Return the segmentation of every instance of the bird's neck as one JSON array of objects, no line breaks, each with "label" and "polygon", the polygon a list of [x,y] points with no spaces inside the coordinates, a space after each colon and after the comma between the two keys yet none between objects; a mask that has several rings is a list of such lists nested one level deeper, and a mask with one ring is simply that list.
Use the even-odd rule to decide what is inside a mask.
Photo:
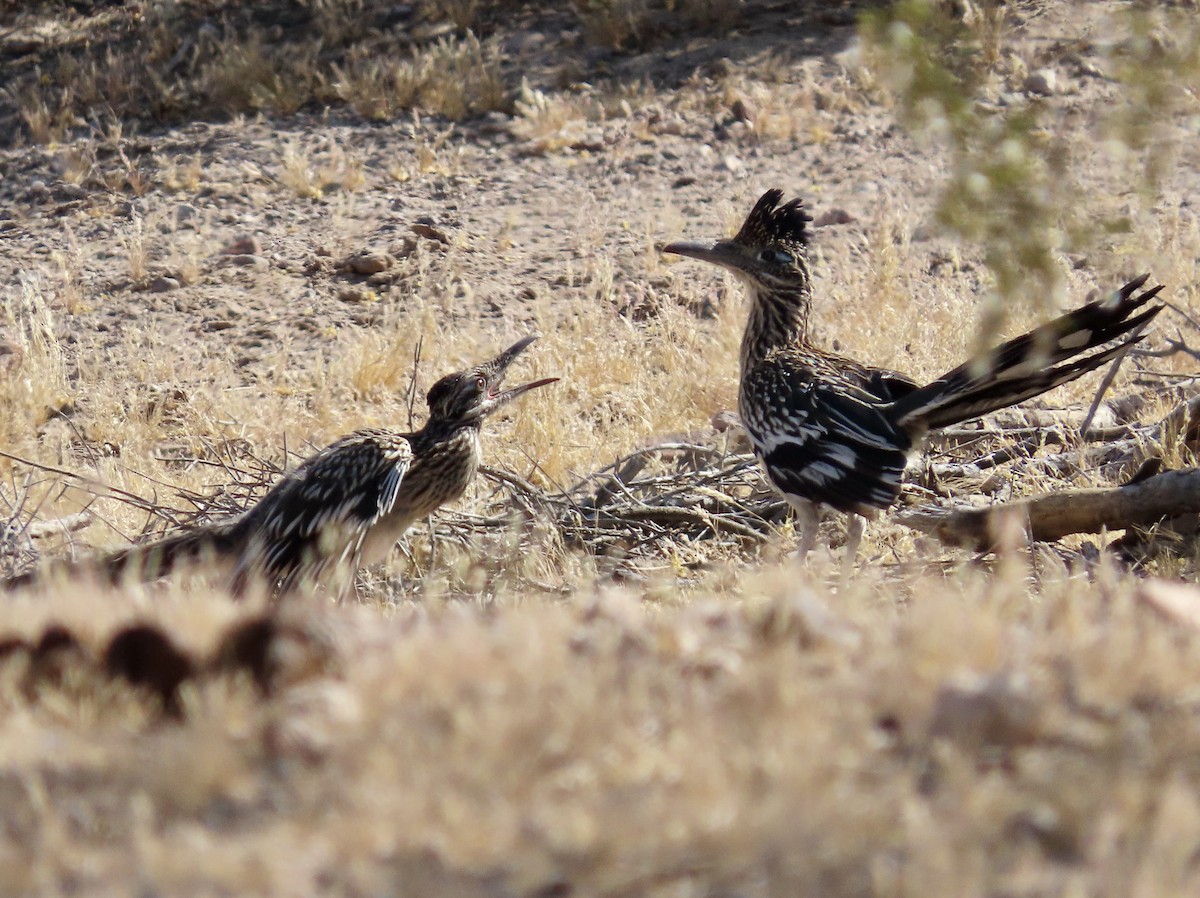
[{"label": "bird's neck", "polygon": [[439,427],[428,425],[410,437],[414,455],[412,462],[402,481],[395,514],[409,521],[424,517],[446,503],[459,498],[476,475],[481,460],[480,441],[480,428],[477,422],[468,424],[460,423]]},{"label": "bird's neck", "polygon": [[414,453],[418,458],[441,449],[453,455],[461,453],[478,454],[481,428],[481,420],[477,418],[468,422],[431,420],[411,437]]},{"label": "bird's neck", "polygon": [[750,301],[749,315],[741,347],[741,363],[743,374],[755,363],[775,350],[809,342],[810,336],[809,324],[811,304],[811,289],[807,281],[802,286],[786,289],[769,289],[757,283],[749,285]]}]

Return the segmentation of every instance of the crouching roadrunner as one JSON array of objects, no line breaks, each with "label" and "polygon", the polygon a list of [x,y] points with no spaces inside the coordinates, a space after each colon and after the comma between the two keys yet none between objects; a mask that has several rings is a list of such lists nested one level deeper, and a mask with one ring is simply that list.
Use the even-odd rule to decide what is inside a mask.
[{"label": "crouching roadrunner", "polygon": [[360,567],[383,560],[407,528],[442,505],[459,498],[475,475],[480,462],[480,431],[484,419],[524,393],[559,380],[550,377],[502,391],[501,384],[510,365],[537,337],[526,337],[486,363],[439,379],[427,393],[429,416],[425,426],[412,434],[368,428],[344,436],[287,473],[258,503],[234,519],[95,560],[24,573],[6,582],[10,589],[71,570],[96,574],[113,583],[129,578],[147,581],[166,576],[183,564],[209,562],[232,572],[231,589],[238,596],[257,581],[279,596],[307,583],[338,582],[344,590]]},{"label": "crouching roadrunner", "polygon": [[711,243],[672,243],[664,251],[716,264],[733,272],[749,290],[750,308],[740,352],[739,411],[757,456],[771,483],[782,493],[800,517],[801,535],[798,553],[803,558],[816,538],[818,503],[851,514],[844,571],[852,566],[865,521],[897,500],[910,452],[931,429],[946,427],[1020,402],[1074,379],[1110,361],[1140,339],[1142,330],[1163,306],[1147,304],[1162,286],[1140,292],[1147,275],[1126,284],[1117,294],[1089,304],[996,347],[923,386],[894,371],[866,366],[815,345],[809,330],[812,288],[807,259],[809,217],[797,198],[781,205],[782,191],[770,190],[760,198],[735,237]]}]

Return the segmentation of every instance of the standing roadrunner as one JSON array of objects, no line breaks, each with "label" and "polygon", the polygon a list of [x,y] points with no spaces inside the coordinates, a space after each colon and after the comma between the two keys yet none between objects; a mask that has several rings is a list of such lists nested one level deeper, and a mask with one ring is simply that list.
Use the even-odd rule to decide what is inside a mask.
[{"label": "standing roadrunner", "polygon": [[[446,503],[459,498],[474,477],[480,464],[480,433],[483,419],[528,391],[558,381],[550,377],[502,391],[501,384],[510,365],[537,337],[526,337],[486,363],[439,379],[428,392],[429,417],[424,427],[412,433],[367,428],[344,436],[290,471],[256,504],[235,519],[68,567],[68,571],[95,572],[114,583],[129,577],[147,581],[166,576],[182,564],[209,561],[232,568],[231,589],[237,596],[258,581],[280,596],[302,585],[337,580],[348,586],[358,568],[383,560],[408,527]],[[8,589],[28,585],[57,570],[52,566],[48,572],[30,571],[6,581]]]},{"label": "standing roadrunner", "polygon": [[672,243],[663,251],[707,261],[730,270],[746,285],[751,305],[740,351],[739,412],[766,475],[796,511],[801,521],[800,558],[809,552],[817,535],[819,503],[850,514],[844,571],[852,567],[866,518],[896,502],[910,451],[930,432],[1021,402],[1074,379],[1110,361],[1140,339],[1142,330],[1163,306],[1144,307],[1163,288],[1159,286],[1137,293],[1149,276],[1138,277],[1112,296],[1089,304],[996,347],[922,386],[898,372],[864,365],[815,345],[808,326],[813,293],[807,259],[809,217],[798,198],[781,205],[782,191],[770,190],[760,198],[735,237],[711,243]]}]

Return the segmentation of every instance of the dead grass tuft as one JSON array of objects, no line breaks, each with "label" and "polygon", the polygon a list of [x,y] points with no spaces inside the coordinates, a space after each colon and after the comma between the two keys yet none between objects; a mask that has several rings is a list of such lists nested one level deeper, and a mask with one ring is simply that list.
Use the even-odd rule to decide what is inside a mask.
[{"label": "dead grass tuft", "polygon": [[600,105],[588,97],[575,95],[551,95],[532,87],[523,79],[515,106],[515,118],[511,128],[513,134],[525,143],[525,152],[532,154],[556,153],[579,145],[586,141],[590,123],[599,119],[603,113]]},{"label": "dead grass tuft", "polygon": [[[41,145],[63,141],[76,126],[108,119],[163,122],[194,116],[223,117],[260,112],[287,115],[318,104],[345,103],[367,118],[386,119],[415,108],[456,120],[494,110],[511,110],[511,96],[495,40],[482,40],[467,28],[461,37],[443,37],[402,56],[380,49],[380,40],[369,24],[390,14],[388,6],[364,0],[322,0],[298,15],[311,18],[309,29],[293,30],[281,24],[263,27],[262,19],[295,23],[279,10],[256,12],[221,3],[212,14],[199,4],[152,5],[145,14],[119,23],[133,33],[126,41],[113,16],[85,18],[79,28],[88,35],[84,50],[69,40],[55,47],[44,67],[27,70],[5,87],[1,96],[21,116],[28,140]],[[474,4],[460,2],[448,13],[464,22],[475,17]],[[28,12],[30,27],[36,31],[37,13]]]},{"label": "dead grass tuft", "polygon": [[16,287],[9,286],[3,293],[3,322],[8,340],[14,349],[8,369],[0,381],[4,406],[8,410],[3,420],[3,438],[8,445],[19,445],[52,416],[60,412],[69,404],[71,392],[68,387],[64,352],[55,334],[54,316],[45,279],[35,274],[23,273]]},{"label": "dead grass tuft", "polygon": [[734,0],[690,0],[682,3],[664,2],[657,0],[574,0],[573,7],[589,43],[613,49],[650,49],[663,35],[693,30],[728,29],[738,21],[742,13],[742,4]]}]

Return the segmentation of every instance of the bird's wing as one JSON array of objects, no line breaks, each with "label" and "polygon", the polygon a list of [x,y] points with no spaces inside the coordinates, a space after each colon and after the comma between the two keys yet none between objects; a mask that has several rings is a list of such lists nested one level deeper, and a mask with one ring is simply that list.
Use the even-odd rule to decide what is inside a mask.
[{"label": "bird's wing", "polygon": [[839,510],[859,512],[889,506],[898,495],[901,477],[912,442],[910,435],[884,415],[882,398],[870,388],[869,371],[824,363],[822,359],[805,357],[769,358],[744,375],[742,389],[742,415],[758,456],[774,485],[787,496],[831,505]]},{"label": "bird's wing", "polygon": [[379,430],[361,430],[345,436],[316,454],[285,476],[244,518],[248,549],[238,572],[242,579],[252,572],[285,589],[300,577],[316,579],[328,565],[351,565],[355,568],[364,538],[374,524],[394,507],[400,486],[412,460],[412,448],[405,435]]},{"label": "bird's wing", "polygon": [[862,387],[872,395],[885,402],[895,401],[913,392],[919,388],[919,384],[905,375],[892,370],[879,368],[863,369],[859,377],[862,382]]}]

